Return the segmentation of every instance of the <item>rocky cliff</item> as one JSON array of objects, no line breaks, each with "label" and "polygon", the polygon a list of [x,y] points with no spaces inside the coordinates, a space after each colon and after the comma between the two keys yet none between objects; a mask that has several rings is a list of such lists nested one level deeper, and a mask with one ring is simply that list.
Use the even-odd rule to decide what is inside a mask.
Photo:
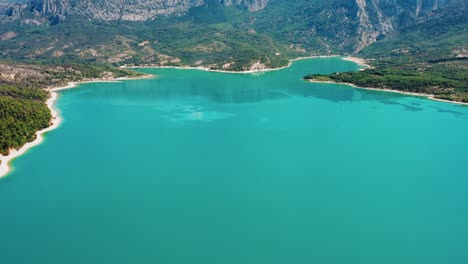
[{"label": "rocky cliff", "polygon": [[[222,61],[218,58],[232,58],[243,57],[243,61],[247,61],[254,57],[255,61],[267,53],[273,54],[268,60],[274,61],[283,56],[298,56],[314,54],[355,54],[371,44],[383,39],[398,35],[407,27],[432,19],[439,11],[456,2],[460,4],[465,0],[257,0],[29,0],[24,3],[15,4],[6,9],[0,17],[0,56],[12,58],[63,57],[94,59],[105,62],[120,63],[149,63],[158,62],[159,54],[172,56],[174,61],[178,58],[186,61],[207,63],[206,57],[214,56],[210,63]],[[33,25],[45,26],[38,30],[20,25]],[[144,21],[147,23],[127,23],[126,21]],[[168,19],[156,20],[161,16],[168,16]],[[100,28],[100,34],[95,34],[96,28]],[[228,10],[222,6],[236,7]],[[273,52],[272,47],[282,47]],[[121,21],[121,23],[111,23],[107,21]],[[47,26],[61,24],[57,28]],[[216,26],[206,26],[209,24],[219,24]],[[35,43],[28,46],[24,43]],[[66,43],[61,46],[55,43]],[[141,46],[136,44],[147,43]]]},{"label": "rocky cliff", "polygon": [[110,1],[104,0],[31,0],[24,4],[15,4],[5,11],[5,16],[11,20],[23,19],[22,23],[27,23],[41,24],[49,21],[57,23],[63,20],[69,15],[77,15],[86,17],[90,19],[107,21],[112,20],[137,21],[144,21],[155,18],[160,15],[177,14],[186,12],[189,8],[198,6],[204,4],[203,0],[114,0]]},{"label": "rocky cliff", "polygon": [[438,9],[457,2],[459,0],[355,0],[358,9],[357,14],[358,19],[357,38],[355,49],[355,53],[359,52],[365,47],[375,42],[380,38],[396,33],[400,29],[422,20],[430,19],[430,13]]},{"label": "rocky cliff", "polygon": [[[74,15],[83,16],[93,20],[112,21],[122,20],[123,21],[145,21],[154,19],[159,16],[166,15],[180,15],[185,13],[191,8],[201,6],[206,4],[207,0],[30,0],[23,4],[19,3],[11,6],[4,12],[3,21],[13,21],[22,19],[22,24],[43,24],[48,22],[55,23],[62,21],[69,15]],[[253,12],[258,11],[266,7],[270,0],[217,0],[222,4],[246,9]]]},{"label": "rocky cliff", "polygon": [[260,11],[258,10],[264,9],[271,0],[220,0],[220,4],[221,3],[227,6],[236,6],[246,8],[250,11],[253,12]]}]

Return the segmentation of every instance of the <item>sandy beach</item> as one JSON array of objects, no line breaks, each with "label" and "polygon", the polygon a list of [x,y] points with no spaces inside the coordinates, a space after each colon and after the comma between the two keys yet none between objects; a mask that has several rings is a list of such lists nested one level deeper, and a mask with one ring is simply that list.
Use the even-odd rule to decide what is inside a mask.
[{"label": "sandy beach", "polygon": [[10,163],[11,161],[27,152],[31,148],[40,144],[44,139],[44,134],[55,129],[59,127],[61,119],[59,112],[55,107],[55,103],[59,96],[58,91],[74,88],[83,83],[104,82],[116,82],[126,80],[140,79],[145,78],[149,78],[154,75],[145,75],[145,76],[133,78],[120,78],[101,80],[98,79],[80,82],[69,82],[66,86],[50,88],[46,89],[50,92],[50,98],[46,102],[48,108],[50,109],[52,118],[50,124],[50,126],[40,131],[36,132],[36,140],[27,143],[18,150],[14,149],[10,151],[10,154],[6,156],[0,154],[0,179],[6,176],[11,170]]},{"label": "sandy beach", "polygon": [[341,58],[346,61],[350,61],[355,63],[363,67],[364,68],[360,70],[363,70],[368,68],[372,68],[367,62],[365,59],[361,58],[354,57],[348,56],[348,57]]}]

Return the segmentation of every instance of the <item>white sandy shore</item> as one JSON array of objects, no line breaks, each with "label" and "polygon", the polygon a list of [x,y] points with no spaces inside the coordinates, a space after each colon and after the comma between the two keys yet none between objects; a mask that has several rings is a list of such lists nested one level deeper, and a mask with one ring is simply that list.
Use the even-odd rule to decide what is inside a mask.
[{"label": "white sandy shore", "polygon": [[419,97],[423,97],[431,100],[448,103],[462,105],[468,105],[468,103],[466,103],[435,98],[435,95],[431,94],[418,93],[401,91],[396,90],[388,89],[373,88],[356,86],[355,84],[349,83],[343,83],[331,81],[324,81],[308,80],[309,82],[318,83],[319,83],[340,84],[350,86],[357,89],[361,89],[368,90],[386,92],[395,93],[413,96]]},{"label": "white sandy shore", "polygon": [[364,68],[360,70],[363,70],[367,68],[371,68],[371,67],[367,62],[367,60],[360,58],[348,56],[349,57],[346,57],[342,58],[342,60],[354,62]]},{"label": "white sandy shore", "polygon": [[1,160],[0,169],[0,178],[5,177],[10,170],[9,162],[27,152],[31,148],[39,144],[44,140],[43,135],[48,132],[58,127],[60,122],[60,118],[57,111],[54,107],[54,104],[58,96],[58,94],[52,91],[50,97],[46,103],[51,111],[52,118],[51,123],[49,127],[37,132],[36,134],[36,138],[34,141],[27,143],[22,147],[18,150],[11,150],[9,155],[6,156],[0,155],[0,162]]},{"label": "white sandy shore", "polygon": [[61,120],[58,110],[55,107],[55,103],[58,97],[58,91],[74,88],[78,85],[82,83],[103,82],[116,82],[126,80],[138,79],[151,77],[153,75],[146,75],[142,77],[132,78],[119,78],[104,80],[92,80],[80,82],[69,82],[66,86],[46,89],[50,92],[50,98],[46,102],[48,108],[50,109],[52,117],[50,126],[40,131],[36,132],[36,140],[27,143],[18,150],[14,149],[10,151],[10,154],[6,156],[0,155],[0,179],[5,176],[9,173],[11,169],[9,165],[11,161],[27,152],[31,148],[40,144],[44,139],[44,134],[55,129],[59,127]]}]

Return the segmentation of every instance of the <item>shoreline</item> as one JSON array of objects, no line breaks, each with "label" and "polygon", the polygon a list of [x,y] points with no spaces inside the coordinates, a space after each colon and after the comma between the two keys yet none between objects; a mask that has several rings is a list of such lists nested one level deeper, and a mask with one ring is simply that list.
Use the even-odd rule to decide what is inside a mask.
[{"label": "shoreline", "polygon": [[101,79],[94,79],[75,82],[68,82],[67,85],[59,87],[47,88],[44,90],[51,92],[55,92],[64,90],[68,89],[77,88],[75,87],[81,84],[92,83],[108,83],[124,81],[128,80],[132,80],[145,79],[150,78],[155,76],[151,74],[144,74],[146,75],[135,77],[121,77],[117,78]]},{"label": "shoreline", "polygon": [[354,62],[355,63],[364,68],[360,70],[369,69],[373,69],[371,68],[373,67],[368,64],[366,59],[356,57],[349,56],[342,58],[342,60]]},{"label": "shoreline", "polygon": [[[59,110],[55,108],[55,103],[59,96],[58,92],[63,90],[75,88],[79,85],[85,83],[112,82],[116,82],[128,80],[144,79],[153,77],[155,75],[147,74],[139,77],[129,77],[87,80],[76,82],[68,82],[67,85],[58,87],[46,88],[45,90],[49,91],[51,96],[46,102],[48,108],[50,109],[52,117],[50,126],[37,132],[36,133],[36,140],[27,143],[17,150],[15,149],[11,150],[8,156],[0,155],[0,179],[6,177],[12,170],[10,163],[18,157],[26,153],[30,149],[42,143],[44,139],[44,134],[45,134],[59,127],[61,120]],[[364,59],[357,58],[348,56],[344,57],[340,55],[327,55],[323,56],[312,56],[300,57],[289,60],[288,65],[278,68],[269,68],[256,70],[238,71],[213,70],[206,67],[176,66],[133,66],[129,67],[125,66],[121,66],[120,68],[132,69],[145,68],[165,68],[176,69],[199,70],[222,73],[239,74],[247,74],[258,73],[281,70],[289,67],[296,61],[307,59],[322,58],[331,58],[338,57],[344,60],[353,62],[363,67],[370,67]]]},{"label": "shoreline", "polygon": [[44,139],[44,134],[55,129],[59,126],[61,119],[59,115],[58,111],[54,106],[56,101],[58,97],[58,93],[54,92],[51,92],[51,96],[46,102],[48,108],[50,109],[52,118],[49,127],[46,128],[37,132],[36,133],[36,138],[33,142],[28,142],[19,149],[18,150],[14,149],[10,151],[9,155],[5,156],[0,154],[0,162],[1,160],[0,169],[0,179],[8,175],[11,170],[9,163],[16,158],[26,153],[30,149],[40,144]]},{"label": "shoreline", "polygon": [[335,84],[339,84],[349,86],[356,89],[361,89],[365,90],[376,91],[394,93],[412,96],[418,97],[422,97],[431,100],[441,102],[454,104],[468,106],[468,103],[447,100],[436,98],[434,94],[429,94],[419,93],[400,91],[399,90],[385,89],[366,87],[357,86],[357,85],[350,83],[345,83],[330,81],[305,80],[312,83],[320,83]]},{"label": "shoreline", "polygon": [[132,66],[121,66],[118,68],[127,69],[169,69],[192,70],[197,70],[213,72],[219,73],[238,74],[248,74],[268,72],[272,71],[276,71],[288,68],[296,61],[308,59],[323,58],[342,58],[340,59],[353,62],[364,68],[370,68],[370,65],[367,64],[366,60],[359,58],[349,56],[345,57],[341,55],[319,55],[315,56],[309,56],[301,57],[290,59],[287,65],[277,68],[269,68],[254,70],[235,71],[211,69],[207,67],[203,66],[196,67],[192,66],[160,66],[154,65]]},{"label": "shoreline", "polygon": [[152,77],[154,76],[149,74],[139,77],[126,77],[110,79],[102,79],[88,80],[77,82],[70,82],[65,86],[58,87],[52,88],[46,88],[45,90],[50,92],[50,96],[46,103],[47,106],[50,110],[52,118],[51,119],[50,125],[46,128],[36,132],[36,139],[31,142],[28,142],[19,149],[12,149],[8,155],[6,156],[0,154],[0,179],[4,178],[12,171],[12,167],[10,165],[11,161],[24,154],[32,148],[40,144],[44,141],[44,135],[49,132],[59,127],[62,120],[59,110],[55,108],[55,104],[59,96],[58,92],[63,90],[75,88],[79,85],[85,83],[108,82],[117,82],[127,80],[143,79]]}]

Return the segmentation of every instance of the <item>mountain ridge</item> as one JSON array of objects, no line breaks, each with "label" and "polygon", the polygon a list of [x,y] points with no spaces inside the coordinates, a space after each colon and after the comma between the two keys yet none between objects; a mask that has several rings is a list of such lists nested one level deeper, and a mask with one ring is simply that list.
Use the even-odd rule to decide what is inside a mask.
[{"label": "mountain ridge", "polygon": [[[273,0],[117,0],[30,0],[25,3],[11,5],[0,18],[0,38],[1,58],[54,58],[125,64],[156,64],[196,65],[233,65],[233,58],[253,56],[251,60],[242,58],[234,69],[244,69],[259,61],[269,67],[285,66],[272,61],[287,63],[287,59],[300,56],[340,54],[357,54],[370,45],[382,39],[390,38],[401,33],[404,28],[431,19],[437,11],[464,1],[458,0],[332,0],[297,0],[293,1]],[[213,57],[208,60],[200,58],[200,54]],[[99,28],[99,35],[93,32]],[[17,50],[18,45],[25,47]],[[173,39],[179,39],[175,45]]]},{"label": "mountain ridge", "polygon": [[171,15],[181,15],[186,13],[190,9],[215,2],[227,6],[233,6],[246,9],[253,13],[266,7],[270,0],[221,0],[217,1],[203,0],[114,0],[110,1],[106,0],[30,0],[25,3],[18,3],[11,6],[5,11],[3,19],[10,22],[27,18],[22,23],[40,25],[49,22],[55,24],[65,20],[68,15],[76,15],[95,20],[108,21],[144,21],[153,20],[160,16]]}]

